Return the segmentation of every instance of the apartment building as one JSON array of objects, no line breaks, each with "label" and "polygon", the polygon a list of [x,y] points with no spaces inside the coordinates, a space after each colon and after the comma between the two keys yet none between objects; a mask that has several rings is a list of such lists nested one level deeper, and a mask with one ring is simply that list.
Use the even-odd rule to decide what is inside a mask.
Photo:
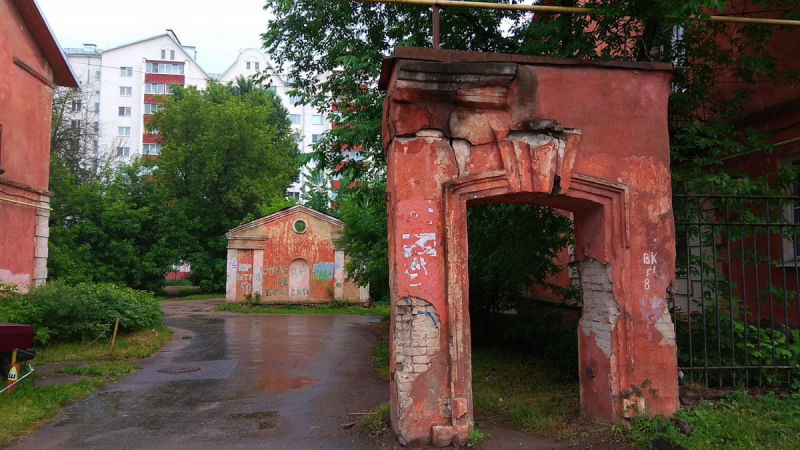
[{"label": "apartment building", "polygon": [[[266,78],[264,84],[268,83],[270,87],[281,99],[284,105],[288,110],[293,129],[300,134],[298,145],[303,153],[311,152],[313,144],[320,140],[325,132],[332,127],[325,114],[311,106],[299,104],[300,98],[288,94],[292,89],[292,80],[288,75],[276,73],[273,67],[262,52],[257,49],[250,48],[243,51],[228,69],[217,78],[220,83],[228,83],[240,76],[247,78],[264,74]],[[313,166],[305,166],[287,191],[288,195],[298,200],[300,199],[300,189],[307,179]]]},{"label": "apartment building", "polygon": [[108,152],[124,161],[143,155],[157,155],[161,152],[155,135],[149,134],[145,127],[149,115],[156,111],[161,101],[156,99],[156,95],[168,93],[169,85],[175,83],[185,86],[194,86],[204,90],[209,76],[195,61],[196,51],[194,47],[183,45],[171,29],[163,34],[102,51],[93,44],[86,44],[81,48],[64,48],[70,65],[81,83],[82,101],[72,107],[73,111],[88,111],[91,123],[79,124],[75,126],[92,126],[98,137],[95,146],[95,152]]}]

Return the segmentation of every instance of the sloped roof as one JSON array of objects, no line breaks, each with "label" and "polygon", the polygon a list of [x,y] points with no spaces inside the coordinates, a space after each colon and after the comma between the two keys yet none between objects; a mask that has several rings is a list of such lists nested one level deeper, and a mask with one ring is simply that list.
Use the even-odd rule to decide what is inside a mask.
[{"label": "sloped roof", "polygon": [[75,88],[79,87],[79,83],[41,10],[35,0],[13,0],[13,2],[26,24],[28,29],[53,71],[53,79],[54,83],[60,86]]},{"label": "sloped roof", "polygon": [[209,74],[208,74],[186,50],[185,47],[192,47],[190,46],[184,46],[178,41],[176,37],[173,33],[168,32],[161,34],[142,39],[115,47],[103,50],[103,54],[112,51],[113,51],[129,46],[145,42],[166,36],[176,44],[185,55],[186,57],[197,65],[206,77],[206,78],[210,78]]},{"label": "sloped roof", "polygon": [[343,228],[344,224],[341,220],[331,216],[302,205],[296,205],[276,212],[236,227],[230,230],[226,234],[226,238],[235,238],[235,235],[243,231],[258,227],[269,223],[274,222],[301,212],[340,228]]}]

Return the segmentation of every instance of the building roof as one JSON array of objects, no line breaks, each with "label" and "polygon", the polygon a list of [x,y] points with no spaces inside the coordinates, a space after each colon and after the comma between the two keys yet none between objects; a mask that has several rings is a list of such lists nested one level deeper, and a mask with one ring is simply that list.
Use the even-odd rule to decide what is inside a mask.
[{"label": "building roof", "polygon": [[41,10],[35,0],[12,0],[26,24],[28,29],[53,71],[53,79],[54,83],[61,86],[75,88],[79,87],[79,83],[54,35]]},{"label": "building roof", "polygon": [[142,39],[115,47],[104,50],[103,52],[108,52],[120,49],[129,46],[141,43],[162,37],[167,37],[177,44],[181,51],[186,55],[188,59],[195,63],[197,66],[207,78],[212,78],[205,71],[194,59],[186,50],[188,48],[195,48],[192,46],[185,45],[187,46],[182,45],[173,32],[170,29],[168,32],[161,34]]},{"label": "building roof", "polygon": [[303,205],[294,205],[271,214],[252,221],[229,230],[226,234],[226,238],[235,238],[235,235],[243,231],[258,227],[296,214],[301,212],[330,224],[339,228],[343,228],[344,224],[341,220],[310,208]]}]

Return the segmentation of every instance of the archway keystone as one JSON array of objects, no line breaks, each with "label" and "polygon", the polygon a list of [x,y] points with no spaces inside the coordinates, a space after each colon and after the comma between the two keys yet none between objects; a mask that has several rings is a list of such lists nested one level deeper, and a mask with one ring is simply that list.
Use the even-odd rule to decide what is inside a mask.
[{"label": "archway keystone", "polygon": [[[393,57],[385,60],[380,83],[389,92],[384,105],[383,140],[387,156],[390,273],[392,310],[391,335],[391,415],[393,428],[402,443],[413,446],[464,444],[472,423],[471,354],[468,295],[466,207],[491,203],[532,203],[571,211],[575,218],[575,244],[583,306],[578,332],[582,408],[598,419],[611,422],[635,407],[655,413],[672,414],[678,406],[676,346],[665,298],[674,278],[674,230],[672,217],[666,108],[671,76],[670,65],[576,61],[519,56],[405,48],[397,48]],[[628,387],[645,383],[654,389],[638,398],[625,393]]]}]

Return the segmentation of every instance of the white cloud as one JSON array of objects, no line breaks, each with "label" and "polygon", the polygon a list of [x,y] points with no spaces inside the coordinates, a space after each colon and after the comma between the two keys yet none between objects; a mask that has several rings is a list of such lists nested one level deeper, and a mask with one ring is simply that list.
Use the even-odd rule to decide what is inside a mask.
[{"label": "white cloud", "polygon": [[252,47],[261,48],[260,34],[264,32],[271,15],[263,10],[264,0],[228,0],[224,2],[205,0],[139,0],[123,2],[118,0],[37,0],[62,47],[80,47],[85,43],[95,44],[102,50],[164,33],[166,29],[173,29],[182,44],[196,46],[198,63],[208,72],[221,74],[235,59],[241,50]]}]

